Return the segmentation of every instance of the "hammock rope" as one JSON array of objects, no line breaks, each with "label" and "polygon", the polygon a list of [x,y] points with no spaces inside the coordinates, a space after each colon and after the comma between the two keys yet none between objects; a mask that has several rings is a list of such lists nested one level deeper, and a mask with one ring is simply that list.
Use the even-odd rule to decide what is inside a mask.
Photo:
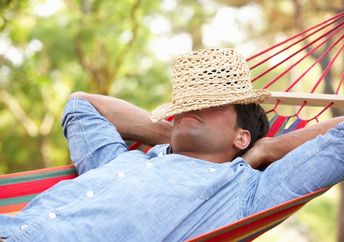
[{"label": "hammock rope", "polygon": [[[249,68],[253,70],[258,67],[273,62],[273,60],[279,57],[278,62],[267,68],[252,78],[252,82],[259,82],[263,83],[262,88],[269,89],[274,85],[282,82],[284,77],[288,74],[293,74],[297,71],[291,72],[304,63],[303,66],[307,66],[309,62],[312,64],[303,71],[300,71],[296,77],[290,78],[290,83],[284,88],[284,92],[291,92],[308,76],[313,73],[311,78],[314,84],[307,93],[314,94],[318,90],[320,85],[326,81],[326,77],[332,69],[338,58],[343,52],[344,47],[343,43],[344,35],[343,31],[344,27],[344,11],[334,16],[289,38],[266,49],[246,59],[249,63],[255,61],[256,63]],[[333,86],[335,81],[339,80],[337,86],[334,87],[334,94],[338,95],[343,86],[344,72],[340,71],[338,77],[331,78]],[[300,114],[305,108],[309,106],[307,100],[303,100],[296,109],[296,111],[286,117],[295,117],[301,119]],[[309,122],[314,120],[318,122],[318,117],[331,107],[334,103],[330,100],[327,104],[323,104],[322,109],[312,117],[306,120]],[[278,114],[278,108],[281,103],[277,98],[273,107],[266,112]],[[314,77],[315,67],[321,67],[321,74],[316,78]],[[321,56],[315,53],[321,49],[322,51]],[[305,42],[305,46],[298,47],[296,46]],[[289,62],[291,62],[288,67],[283,67]],[[279,66],[282,70],[278,71]],[[267,73],[270,77],[266,78]],[[300,56],[304,51],[305,53]]]},{"label": "hammock rope", "polygon": [[[318,63],[328,54],[330,50],[334,48],[339,42],[339,41],[343,39],[344,36],[343,36],[340,38],[328,48],[323,52],[319,58],[304,72],[294,81],[290,84],[290,86],[285,89],[285,92],[289,92],[306,74]],[[342,51],[343,47],[342,47],[339,52]],[[320,81],[321,77],[318,81],[319,83]],[[338,91],[340,90],[338,89],[337,89]]]},{"label": "hammock rope", "polygon": [[[338,51],[334,57],[329,63],[318,80],[313,88],[310,92],[310,93],[314,93],[315,89],[317,88],[321,81],[322,80],[323,80],[325,76],[329,71],[334,62],[342,51],[344,47],[344,45],[342,45],[342,46],[339,51]],[[337,42],[337,43],[344,38],[344,34]]]},{"label": "hammock rope", "polygon": [[[323,38],[327,36],[332,32],[335,32],[328,37],[320,44],[318,45],[320,46],[325,43],[343,28],[337,29],[336,26],[334,28],[326,32],[314,40],[310,42],[300,49],[296,51],[283,60],[273,66],[260,74],[256,77],[252,79],[252,82],[254,82],[273,70],[277,67],[284,63],[288,60],[295,56],[297,54],[306,49],[310,46],[318,41]],[[273,58],[271,57],[266,58],[269,60]],[[339,25],[342,27],[344,24],[344,23],[343,23]],[[296,46],[292,44],[291,46]],[[281,50],[281,52],[279,54],[283,52]],[[304,56],[307,57],[308,55]],[[314,52],[314,51],[315,50],[311,51]],[[275,56],[276,55],[272,56],[275,57]]]},{"label": "hammock rope", "polygon": [[[295,62],[284,71],[266,84],[263,88],[267,89],[269,87],[277,81],[281,79],[285,74],[290,72],[290,70],[296,66],[308,57],[312,55],[315,51],[326,43],[336,34],[341,30],[343,29],[344,25],[344,24],[342,24],[342,28],[338,29],[319,44],[315,47],[313,48],[301,58]],[[264,75],[261,74],[252,80],[252,82],[253,82],[265,75],[268,71],[269,72],[288,60],[297,54],[306,49],[314,43],[316,42],[316,39],[305,46],[283,60],[277,64],[267,70],[267,72],[264,72]],[[339,43],[340,40],[343,39],[343,36],[337,40],[333,46],[334,46]],[[327,33],[320,37],[326,36]],[[317,38],[320,39],[320,38],[321,37]]]},{"label": "hammock rope", "polygon": [[[320,31],[333,23],[334,22],[331,22],[319,29],[305,36],[299,40],[291,44],[283,49],[268,57],[254,65],[249,68],[252,70],[276,56],[284,51],[289,49],[299,43],[305,40],[309,37]],[[248,58],[247,61],[249,61],[253,58]]]},{"label": "hammock rope", "polygon": [[[257,57],[262,55],[294,39],[300,36],[302,36],[307,32],[308,32],[329,22],[331,22],[325,26],[326,27],[334,23],[339,20],[341,21],[343,20],[344,12],[342,12],[314,26],[310,27],[307,29],[291,37],[287,38],[287,39],[272,46],[262,51],[257,53],[258,54],[253,55],[246,59],[248,61],[250,61],[256,58]],[[321,31],[324,27],[323,27],[320,29]]]},{"label": "hammock rope", "polygon": [[344,72],[343,74],[342,72],[341,79],[338,86],[336,91],[335,94],[338,95],[341,85],[343,85],[344,76]]}]

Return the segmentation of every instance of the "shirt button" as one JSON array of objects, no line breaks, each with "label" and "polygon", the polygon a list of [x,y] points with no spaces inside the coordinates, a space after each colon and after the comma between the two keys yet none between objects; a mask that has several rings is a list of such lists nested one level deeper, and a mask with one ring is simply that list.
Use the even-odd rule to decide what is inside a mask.
[{"label": "shirt button", "polygon": [[207,170],[211,173],[215,173],[217,170],[214,168],[210,168]]},{"label": "shirt button", "polygon": [[23,224],[20,228],[22,230],[24,230],[28,228],[28,225],[27,224]]},{"label": "shirt button", "polygon": [[88,191],[86,194],[87,197],[90,198],[94,197],[94,192],[92,191]]},{"label": "shirt button", "polygon": [[125,177],[125,173],[122,172],[118,172],[117,175],[120,179],[121,178]]},{"label": "shirt button", "polygon": [[54,212],[50,212],[48,215],[50,219],[55,219],[56,218],[56,214]]},{"label": "shirt button", "polygon": [[148,168],[152,168],[153,167],[153,163],[151,162],[146,162],[146,167]]},{"label": "shirt button", "polygon": [[162,157],[164,154],[161,152],[159,152],[158,157]]}]

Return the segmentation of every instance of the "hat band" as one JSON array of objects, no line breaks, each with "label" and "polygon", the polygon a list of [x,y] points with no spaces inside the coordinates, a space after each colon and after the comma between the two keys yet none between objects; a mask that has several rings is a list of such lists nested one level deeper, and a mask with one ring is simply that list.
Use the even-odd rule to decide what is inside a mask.
[{"label": "hat band", "polygon": [[239,97],[242,97],[242,95],[250,95],[254,93],[252,91],[246,92],[248,91],[244,92],[226,93],[206,94],[208,95],[204,94],[182,95],[176,96],[176,94],[173,98],[172,103],[179,103],[184,102],[191,99],[199,101],[200,100],[215,100],[213,99],[222,100],[235,99]]}]

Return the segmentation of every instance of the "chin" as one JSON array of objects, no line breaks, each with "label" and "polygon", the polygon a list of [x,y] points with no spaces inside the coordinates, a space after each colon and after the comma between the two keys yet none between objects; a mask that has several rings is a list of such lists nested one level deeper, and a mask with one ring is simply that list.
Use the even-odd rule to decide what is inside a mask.
[{"label": "chin", "polygon": [[190,128],[188,129],[182,129],[174,130],[171,135],[171,144],[174,151],[181,150],[191,150],[195,149],[202,141],[203,139],[195,130],[191,130]]}]

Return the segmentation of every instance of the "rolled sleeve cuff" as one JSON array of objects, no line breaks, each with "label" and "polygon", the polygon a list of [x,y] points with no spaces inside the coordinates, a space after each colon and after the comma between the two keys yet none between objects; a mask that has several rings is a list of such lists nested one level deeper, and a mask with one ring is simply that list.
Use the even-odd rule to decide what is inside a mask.
[{"label": "rolled sleeve cuff", "polygon": [[67,138],[67,124],[75,119],[76,115],[74,115],[78,112],[86,112],[90,113],[91,112],[99,114],[97,110],[93,107],[90,102],[84,99],[77,97],[73,97],[75,98],[70,98],[65,106],[62,117],[61,118],[61,125],[63,129],[63,133],[66,138]]},{"label": "rolled sleeve cuff", "polygon": [[344,121],[340,122],[339,124],[337,124],[336,128],[340,130],[344,130]]}]

